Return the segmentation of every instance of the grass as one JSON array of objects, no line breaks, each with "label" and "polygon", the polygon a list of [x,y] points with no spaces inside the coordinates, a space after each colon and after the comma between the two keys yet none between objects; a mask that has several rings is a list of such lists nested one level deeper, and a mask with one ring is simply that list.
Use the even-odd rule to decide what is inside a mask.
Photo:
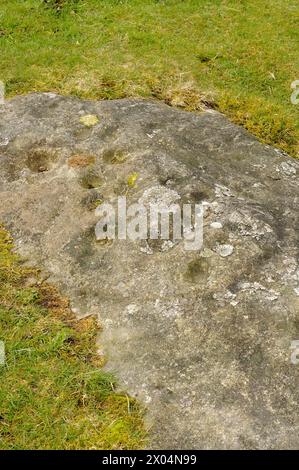
[{"label": "grass", "polygon": [[215,107],[259,137],[264,142],[276,146],[298,157],[299,107],[290,103],[291,83],[299,78],[298,29],[299,14],[297,0],[166,0],[2,0],[0,4],[0,61],[1,79],[5,82],[8,96],[31,91],[55,91],[66,95],[71,94],[86,98],[105,99],[128,97],[157,97],[172,105],[199,112],[204,104]]},{"label": "grass", "polygon": [[115,392],[115,379],[109,374],[102,371],[100,358],[96,353],[95,341],[98,329],[95,320],[91,318],[78,321],[72,316],[67,301],[52,287],[40,281],[38,272],[25,266],[14,252],[12,242],[6,231],[0,228],[0,340],[4,341],[6,353],[6,365],[0,365],[0,449],[138,449],[144,445],[146,435],[143,424],[142,412],[137,403],[124,394]]}]

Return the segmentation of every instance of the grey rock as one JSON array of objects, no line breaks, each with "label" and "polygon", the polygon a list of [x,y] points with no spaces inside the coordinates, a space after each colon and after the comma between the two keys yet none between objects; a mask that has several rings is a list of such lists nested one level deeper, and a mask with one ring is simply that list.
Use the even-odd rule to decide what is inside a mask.
[{"label": "grey rock", "polygon": [[218,221],[210,223],[210,227],[214,229],[219,229],[223,228],[223,226],[221,222],[216,222]]},{"label": "grey rock", "polygon": [[231,245],[227,244],[221,244],[216,246],[215,250],[220,256],[225,257],[229,256],[233,253],[234,249],[235,248]]},{"label": "grey rock", "polygon": [[[291,342],[299,340],[298,189],[299,164],[280,151],[266,146],[217,112],[198,115],[176,110],[155,101],[129,100],[93,102],[47,93],[17,97],[0,106],[0,218],[13,233],[18,251],[50,274],[49,280],[56,283],[71,299],[73,310],[79,316],[97,314],[103,326],[98,346],[108,357],[107,367],[117,373],[121,386],[146,404],[152,448],[286,449],[299,447],[298,393],[298,366],[291,363]],[[175,243],[156,240],[96,242],[94,229],[97,221],[93,208],[98,199],[114,203],[119,195],[126,195],[130,202],[160,198],[180,204],[206,202],[203,252],[185,251],[182,241]],[[222,257],[215,252],[215,246],[234,246],[232,256]],[[127,182],[133,173],[139,174],[135,185],[131,188]],[[209,225],[220,219],[223,228],[214,229]],[[94,116],[85,125],[83,116]]]}]

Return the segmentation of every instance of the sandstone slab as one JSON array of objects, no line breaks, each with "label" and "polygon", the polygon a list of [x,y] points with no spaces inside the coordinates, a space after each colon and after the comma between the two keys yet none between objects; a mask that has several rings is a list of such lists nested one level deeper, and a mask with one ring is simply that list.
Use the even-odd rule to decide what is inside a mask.
[{"label": "sandstone slab", "polygon": [[[13,98],[0,107],[0,218],[11,231],[21,254],[41,266],[69,297],[78,316],[96,314],[104,327],[98,345],[108,357],[107,368],[116,371],[123,387],[146,404],[151,428],[151,446],[157,448],[242,448],[299,448],[298,379],[299,366],[291,362],[291,343],[299,339],[299,276],[298,251],[299,163],[277,150],[266,146],[217,112],[208,112],[198,115],[177,110],[153,101],[127,100],[93,102],[46,93]],[[202,251],[185,251],[182,242],[116,240],[110,243],[96,243],[94,230],[96,222],[94,207],[102,201],[114,203],[119,195],[126,195],[130,203],[149,196],[156,193],[162,198],[177,193],[180,203],[207,203],[204,223],[204,245]]]}]

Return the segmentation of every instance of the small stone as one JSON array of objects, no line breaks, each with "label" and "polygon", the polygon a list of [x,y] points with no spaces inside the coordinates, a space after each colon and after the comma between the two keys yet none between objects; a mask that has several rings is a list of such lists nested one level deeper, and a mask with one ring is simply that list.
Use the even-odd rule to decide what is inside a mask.
[{"label": "small stone", "polygon": [[211,228],[216,229],[221,229],[223,226],[221,222],[212,222],[210,225]]},{"label": "small stone", "polygon": [[223,245],[218,245],[215,250],[221,257],[225,257],[229,256],[233,253],[234,249],[235,248],[231,245],[225,244],[221,244]]},{"label": "small stone", "polygon": [[83,124],[87,127],[91,127],[97,124],[99,121],[98,117],[95,115],[89,114],[91,115],[85,115],[80,118],[80,122]]}]

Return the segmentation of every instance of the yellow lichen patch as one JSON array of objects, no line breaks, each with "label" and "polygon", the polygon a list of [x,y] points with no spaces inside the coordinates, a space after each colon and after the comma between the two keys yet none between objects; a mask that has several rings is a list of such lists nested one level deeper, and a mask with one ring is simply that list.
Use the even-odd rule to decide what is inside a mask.
[{"label": "yellow lichen patch", "polygon": [[137,179],[138,179],[139,174],[135,172],[131,174],[128,178],[127,183],[130,188],[131,188],[135,187]]},{"label": "yellow lichen patch", "polygon": [[93,155],[79,154],[75,154],[77,155],[72,155],[68,160],[68,165],[73,168],[80,168],[85,167],[91,165],[95,163],[95,158]]},{"label": "yellow lichen patch", "polygon": [[80,118],[80,122],[87,127],[91,127],[97,124],[99,121],[98,117],[96,115],[88,114],[89,115],[85,115]]}]

